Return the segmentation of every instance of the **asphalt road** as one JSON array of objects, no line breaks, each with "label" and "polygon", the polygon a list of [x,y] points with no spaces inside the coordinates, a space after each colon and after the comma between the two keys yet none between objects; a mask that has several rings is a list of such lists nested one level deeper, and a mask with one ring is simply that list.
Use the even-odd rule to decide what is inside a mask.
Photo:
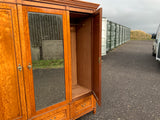
[{"label": "asphalt road", "polygon": [[79,120],[160,120],[160,63],[156,61],[154,57],[151,56],[152,50],[152,41],[130,41],[125,44],[117,48],[110,52],[103,58],[102,69],[102,106],[100,107],[97,106],[97,112],[94,116],[92,112],[78,119]]}]

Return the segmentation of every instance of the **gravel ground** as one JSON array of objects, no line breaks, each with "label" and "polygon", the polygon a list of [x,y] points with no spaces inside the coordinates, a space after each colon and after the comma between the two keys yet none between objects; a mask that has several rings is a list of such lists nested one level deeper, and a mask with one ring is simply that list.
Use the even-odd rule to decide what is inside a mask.
[{"label": "gravel ground", "polygon": [[78,119],[79,120],[160,120],[160,63],[156,61],[154,57],[153,58],[151,54],[152,50],[152,41],[145,41],[139,40],[141,41],[130,41],[108,53],[103,59],[102,68],[102,106],[100,107],[97,106],[97,112],[94,116],[92,112]]}]

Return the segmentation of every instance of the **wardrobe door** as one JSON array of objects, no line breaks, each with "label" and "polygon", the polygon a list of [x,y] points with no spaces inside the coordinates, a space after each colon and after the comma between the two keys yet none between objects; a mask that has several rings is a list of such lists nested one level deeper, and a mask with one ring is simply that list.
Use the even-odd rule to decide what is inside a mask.
[{"label": "wardrobe door", "polygon": [[28,114],[29,118],[34,118],[40,116],[46,116],[47,120],[47,112],[52,111],[56,108],[66,105],[69,101],[69,96],[68,73],[68,51],[67,47],[68,43],[67,39],[66,20],[66,12],[61,10],[48,9],[44,8],[32,7],[22,6],[22,14],[19,15],[23,17],[23,30],[20,31],[24,34],[24,41],[22,41],[22,54],[24,62],[24,73],[26,86],[27,104]]},{"label": "wardrobe door", "polygon": [[12,119],[20,120],[24,119],[23,120],[27,119],[26,116],[26,111],[25,98],[24,91],[23,74],[23,70],[21,58],[21,52],[19,40],[18,24],[17,17],[17,12],[16,5],[12,5],[8,4],[0,3],[0,119],[3,120],[14,120]]},{"label": "wardrobe door", "polygon": [[93,58],[93,77],[92,75],[93,80],[92,89],[95,97],[99,105],[101,105],[101,38],[102,34],[101,36],[102,31],[101,33],[102,29],[102,8],[101,8],[95,12],[93,18],[93,50],[92,52],[93,56],[92,60]]}]

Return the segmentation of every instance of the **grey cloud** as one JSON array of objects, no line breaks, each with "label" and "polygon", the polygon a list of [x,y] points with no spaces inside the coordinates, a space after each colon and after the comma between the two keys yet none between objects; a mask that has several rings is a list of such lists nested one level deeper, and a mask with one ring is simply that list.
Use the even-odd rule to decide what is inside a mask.
[{"label": "grey cloud", "polygon": [[156,30],[158,26],[159,23],[160,25],[160,0],[84,0],[87,1],[101,4],[101,6],[103,9],[103,17],[105,17],[108,19],[118,23],[129,27],[134,30],[137,29],[143,30],[144,31],[150,33],[156,32]]}]

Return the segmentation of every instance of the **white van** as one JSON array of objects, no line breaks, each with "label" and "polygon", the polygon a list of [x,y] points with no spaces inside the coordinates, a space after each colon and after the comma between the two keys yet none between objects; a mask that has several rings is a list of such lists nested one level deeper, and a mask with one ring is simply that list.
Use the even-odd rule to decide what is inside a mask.
[{"label": "white van", "polygon": [[160,61],[160,24],[157,30],[156,36],[154,37],[152,34],[152,38],[155,38],[155,41],[153,42],[153,46],[152,55],[155,56],[156,56],[156,60]]}]

